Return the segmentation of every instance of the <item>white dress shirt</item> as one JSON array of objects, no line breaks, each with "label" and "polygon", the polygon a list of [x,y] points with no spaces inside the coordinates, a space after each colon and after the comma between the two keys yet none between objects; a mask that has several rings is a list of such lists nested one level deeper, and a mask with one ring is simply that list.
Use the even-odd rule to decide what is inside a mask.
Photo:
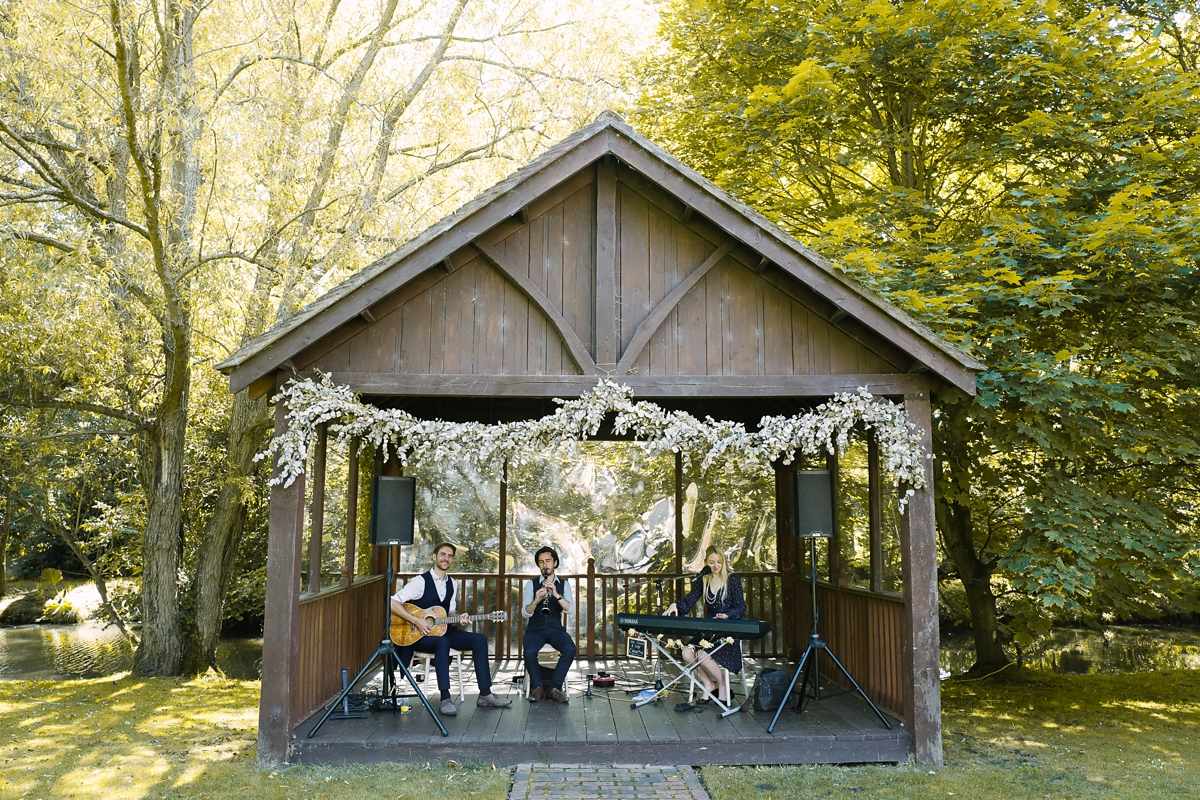
[{"label": "white dress shirt", "polygon": [[[393,595],[393,599],[401,603],[412,603],[421,598],[425,592],[425,572],[411,579]],[[429,573],[433,579],[436,593],[440,601],[444,603],[447,591],[447,584],[454,586],[453,578],[448,575],[440,579],[435,571],[430,570]],[[447,616],[455,616],[457,600],[457,592],[456,590],[446,611]]]}]

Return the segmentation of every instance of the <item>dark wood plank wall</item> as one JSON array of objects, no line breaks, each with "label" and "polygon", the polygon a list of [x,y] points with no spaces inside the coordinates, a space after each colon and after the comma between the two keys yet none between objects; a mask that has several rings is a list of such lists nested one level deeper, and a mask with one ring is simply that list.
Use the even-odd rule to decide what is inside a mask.
[{"label": "dark wood plank wall", "polygon": [[[624,168],[617,173],[616,348],[620,359],[632,342],[638,351],[628,373],[654,376],[883,374],[906,371],[881,353],[892,354],[886,342],[871,343],[842,329],[817,311],[823,303],[790,277],[750,268],[745,252],[723,256],[682,298],[653,332],[638,330],[658,306],[729,238],[704,220],[683,220],[679,202]],[[305,365],[329,372],[453,375],[578,375],[580,370],[554,323],[509,278],[467,247],[452,258],[451,271],[426,280],[418,291],[401,290],[394,302],[377,304],[384,315]],[[543,294],[594,359],[596,355],[595,182],[591,171],[581,174],[532,208],[527,223],[510,220],[480,238]]]},{"label": "dark wood plank wall", "polygon": [[341,668],[348,668],[350,680],[363,668],[380,643],[384,616],[383,579],[382,575],[358,580],[350,587],[327,590],[300,600],[299,646],[297,690],[292,697],[291,718],[293,723],[305,718],[341,691]]},{"label": "dark wood plank wall", "polygon": [[[570,327],[583,342],[594,359],[595,353],[593,336],[594,320],[593,246],[595,209],[593,184],[589,182],[571,193],[504,239],[500,244],[502,251],[512,264],[544,293],[552,306],[561,313]],[[550,328],[538,333],[552,345],[558,340],[557,332]],[[568,355],[564,354],[567,366],[573,366]]]}]

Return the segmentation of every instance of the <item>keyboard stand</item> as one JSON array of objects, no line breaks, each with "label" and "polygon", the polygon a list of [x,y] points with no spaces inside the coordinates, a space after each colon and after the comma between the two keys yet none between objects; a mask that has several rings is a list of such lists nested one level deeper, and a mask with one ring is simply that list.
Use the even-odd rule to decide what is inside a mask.
[{"label": "keyboard stand", "polygon": [[[646,705],[666,696],[674,685],[686,677],[703,697],[705,690],[703,686],[692,674],[703,662],[712,657],[714,653],[733,642],[732,638],[727,637],[723,640],[717,639],[720,643],[710,651],[695,647],[700,654],[697,660],[685,666],[668,651],[659,640],[664,636],[653,637],[634,630],[630,634],[636,635],[649,643],[659,655],[669,661],[680,669],[680,674],[667,683],[651,696],[632,703],[631,709]],[[720,717],[724,718],[741,710],[740,705],[730,706],[724,703],[715,695],[710,695],[713,703],[721,709]]]}]

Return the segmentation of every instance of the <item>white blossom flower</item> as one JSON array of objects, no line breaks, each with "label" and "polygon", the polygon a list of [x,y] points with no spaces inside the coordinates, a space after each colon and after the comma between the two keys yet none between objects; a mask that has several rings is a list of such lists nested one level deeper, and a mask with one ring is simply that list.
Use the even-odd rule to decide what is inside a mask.
[{"label": "white blossom flower", "polygon": [[480,464],[525,463],[534,453],[573,446],[596,436],[606,416],[614,415],[613,431],[619,435],[631,434],[647,453],[681,453],[689,466],[694,453],[701,456],[702,470],[754,460],[767,465],[777,461],[791,465],[798,454],[818,457],[845,449],[857,424],[874,431],[883,464],[899,486],[907,487],[898,497],[901,513],[918,488],[925,488],[925,454],[902,405],[875,398],[863,387],[855,394],[839,394],[809,411],[789,417],[764,416],[757,432],[747,431],[742,423],[697,418],[685,412],[670,412],[649,401],[634,402],[632,389],[602,378],[593,390],[573,400],[554,399],[559,408],[542,419],[492,425],[423,420],[398,409],[381,409],[362,403],[348,387],[335,385],[327,374],[318,378],[292,379],[272,400],[286,403],[288,427],[255,460],[275,456],[278,469],[270,484],[289,486],[304,472],[311,444],[324,423],[336,444],[344,446],[357,439],[359,452],[383,449],[388,459],[393,451],[403,467],[425,461],[470,460]]}]

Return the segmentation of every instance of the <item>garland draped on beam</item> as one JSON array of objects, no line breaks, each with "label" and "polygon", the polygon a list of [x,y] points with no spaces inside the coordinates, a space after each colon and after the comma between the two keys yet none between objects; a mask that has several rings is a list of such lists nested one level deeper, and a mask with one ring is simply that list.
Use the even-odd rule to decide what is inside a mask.
[{"label": "garland draped on beam", "polygon": [[[856,394],[839,394],[812,410],[791,417],[764,416],[757,432],[747,431],[742,423],[697,418],[684,412],[670,412],[649,401],[634,402],[632,389],[602,378],[594,389],[573,400],[554,399],[561,407],[541,419],[492,425],[477,422],[457,423],[417,418],[402,410],[386,410],[362,403],[348,387],[335,385],[327,374],[317,379],[291,379],[272,400],[287,402],[289,426],[256,460],[278,455],[279,472],[269,483],[288,487],[303,472],[319,425],[327,422],[336,442],[342,445],[359,436],[362,448],[376,449],[393,444],[402,465],[429,459],[494,463],[505,459],[518,465],[561,445],[570,446],[595,436],[607,414],[615,414],[614,432],[619,435],[631,434],[648,453],[681,452],[690,463],[692,453],[703,453],[702,469],[738,454],[743,460],[756,459],[768,465],[780,458],[789,465],[798,453],[815,456],[845,448],[852,430],[858,422],[875,431],[883,465],[898,483],[922,489],[925,485],[922,450],[903,406],[874,397],[863,388]],[[912,487],[899,497],[901,513],[913,491]]]}]

